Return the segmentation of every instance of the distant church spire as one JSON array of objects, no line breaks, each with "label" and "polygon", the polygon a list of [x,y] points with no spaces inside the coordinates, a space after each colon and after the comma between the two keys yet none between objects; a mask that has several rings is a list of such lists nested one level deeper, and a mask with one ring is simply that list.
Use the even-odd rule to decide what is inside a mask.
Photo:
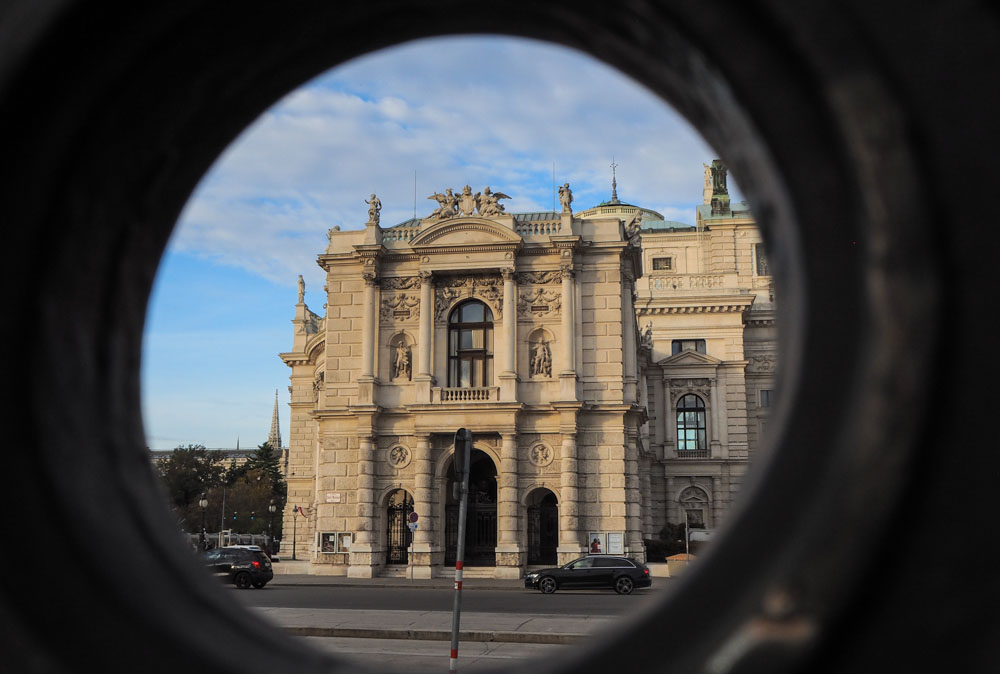
[{"label": "distant church spire", "polygon": [[278,450],[282,447],[281,441],[278,412],[278,392],[276,388],[275,393],[275,399],[271,424],[268,442],[273,449]]}]

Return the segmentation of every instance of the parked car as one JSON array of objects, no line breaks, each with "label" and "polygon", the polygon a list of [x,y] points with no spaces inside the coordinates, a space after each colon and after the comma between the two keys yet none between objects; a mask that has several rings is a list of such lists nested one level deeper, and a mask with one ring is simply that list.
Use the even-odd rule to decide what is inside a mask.
[{"label": "parked car", "polygon": [[626,557],[602,555],[591,555],[572,561],[558,568],[550,568],[528,573],[525,577],[525,587],[539,590],[543,593],[552,593],[559,589],[583,589],[604,588],[613,589],[620,594],[629,594],[636,588],[650,587],[652,583],[648,566],[632,558]]},{"label": "parked car", "polygon": [[205,564],[213,575],[225,578],[239,589],[247,589],[252,586],[259,589],[264,587],[274,577],[271,562],[267,555],[257,546],[232,546],[214,549],[204,553]]}]

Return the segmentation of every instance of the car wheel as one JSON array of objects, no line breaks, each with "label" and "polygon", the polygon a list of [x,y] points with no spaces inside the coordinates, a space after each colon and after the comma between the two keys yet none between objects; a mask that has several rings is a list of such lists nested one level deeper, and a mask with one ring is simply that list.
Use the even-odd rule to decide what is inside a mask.
[{"label": "car wheel", "polygon": [[240,572],[235,576],[234,581],[235,586],[239,589],[248,589],[251,585],[251,578],[248,572]]},{"label": "car wheel", "polygon": [[254,588],[261,589],[267,584],[265,581],[256,581],[252,583]]},{"label": "car wheel", "polygon": [[615,580],[614,588],[617,593],[625,595],[629,594],[632,592],[634,585],[633,581],[627,576],[622,576]]},{"label": "car wheel", "polygon": [[554,593],[557,588],[557,583],[553,578],[549,577],[545,577],[540,580],[538,584],[539,589],[542,593],[549,594]]}]

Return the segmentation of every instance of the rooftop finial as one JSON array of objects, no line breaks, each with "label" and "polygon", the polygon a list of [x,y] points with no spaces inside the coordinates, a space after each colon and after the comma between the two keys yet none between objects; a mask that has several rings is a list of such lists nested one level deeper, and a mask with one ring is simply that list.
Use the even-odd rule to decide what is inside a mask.
[{"label": "rooftop finial", "polygon": [[612,193],[612,197],[609,203],[614,204],[620,203],[617,195],[616,188],[617,187],[616,180],[616,170],[617,164],[614,162],[614,156],[612,162],[610,166],[613,170]]}]

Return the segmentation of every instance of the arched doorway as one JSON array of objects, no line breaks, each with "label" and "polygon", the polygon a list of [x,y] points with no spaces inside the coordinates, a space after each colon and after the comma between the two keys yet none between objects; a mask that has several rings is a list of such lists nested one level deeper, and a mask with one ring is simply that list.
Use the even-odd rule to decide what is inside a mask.
[{"label": "arched doorway", "polygon": [[[497,471],[492,459],[485,453],[479,450],[472,450],[470,460],[469,489],[464,561],[464,566],[495,566],[497,537]],[[458,537],[459,506],[452,485],[457,484],[453,461],[448,470],[448,485],[445,524],[445,564],[454,564],[456,560]]]},{"label": "arched doorway", "polygon": [[403,489],[397,489],[389,495],[387,504],[386,559],[386,564],[409,564],[408,554],[412,535],[407,525],[409,515],[414,509],[412,496]]},{"label": "arched doorway", "polygon": [[553,565],[557,563],[558,529],[558,505],[556,495],[548,489],[540,488],[530,494],[527,504],[527,544],[528,564],[535,565]]}]

